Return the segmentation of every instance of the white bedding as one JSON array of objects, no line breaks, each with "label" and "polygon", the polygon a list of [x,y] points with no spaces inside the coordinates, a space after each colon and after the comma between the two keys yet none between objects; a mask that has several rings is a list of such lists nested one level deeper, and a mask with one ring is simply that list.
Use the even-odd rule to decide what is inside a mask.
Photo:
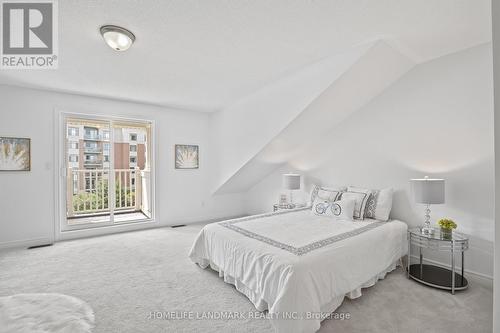
[{"label": "white bedding", "polygon": [[260,311],[268,310],[273,324],[278,332],[314,332],[320,328],[320,314],[330,314],[341,304],[344,297],[356,298],[361,295],[360,289],[372,285],[395,267],[399,259],[406,254],[406,239],[407,225],[399,221],[380,222],[375,220],[352,221],[336,221],[330,218],[313,215],[309,208],[276,212],[211,224],[204,227],[196,238],[188,257],[203,268],[210,266],[219,272],[226,282],[234,284],[239,291],[245,294]]}]

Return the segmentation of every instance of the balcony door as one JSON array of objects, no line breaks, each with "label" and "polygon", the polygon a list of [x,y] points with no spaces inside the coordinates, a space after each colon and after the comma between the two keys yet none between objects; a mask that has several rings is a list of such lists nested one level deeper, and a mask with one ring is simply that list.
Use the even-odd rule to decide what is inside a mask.
[{"label": "balcony door", "polygon": [[126,223],[143,222],[151,219],[153,214],[151,203],[153,194],[151,186],[152,151],[151,138],[152,124],[147,121],[112,119],[74,115],[65,115],[63,117],[62,154],[61,158],[64,160],[65,174],[63,178],[62,195],[65,208],[65,220],[61,227],[62,231],[91,228]]}]

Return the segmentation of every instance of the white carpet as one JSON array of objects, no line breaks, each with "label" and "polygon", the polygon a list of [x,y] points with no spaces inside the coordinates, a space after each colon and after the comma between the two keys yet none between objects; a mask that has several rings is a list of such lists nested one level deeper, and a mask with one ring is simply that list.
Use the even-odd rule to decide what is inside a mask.
[{"label": "white carpet", "polygon": [[19,294],[8,296],[0,297],[0,332],[9,333],[90,333],[94,323],[94,315],[90,306],[83,301],[74,297],[58,294],[38,293],[40,294]]},{"label": "white carpet", "polygon": [[[202,270],[187,258],[188,251],[201,225],[193,225],[178,229],[165,228],[58,243],[51,247],[28,250],[23,249],[0,252],[0,297],[20,293],[58,293],[75,296],[87,302],[95,312],[95,327],[93,333],[186,332],[274,332],[267,319],[210,319],[200,320],[178,319],[170,320],[149,318],[150,312],[185,311],[201,312],[210,311],[238,311],[247,313],[255,310],[250,301],[210,270]],[[386,333],[478,332],[492,332],[492,291],[473,283],[467,291],[452,294],[427,287],[407,279],[400,268],[372,287],[363,290],[363,296],[351,301],[347,299],[337,311],[350,314],[350,320],[327,320],[323,322],[320,332],[382,332]]]}]

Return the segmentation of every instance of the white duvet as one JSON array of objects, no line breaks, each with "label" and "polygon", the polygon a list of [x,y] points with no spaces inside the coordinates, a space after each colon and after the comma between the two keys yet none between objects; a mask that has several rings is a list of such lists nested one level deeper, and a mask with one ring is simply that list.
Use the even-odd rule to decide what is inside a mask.
[{"label": "white duvet", "polygon": [[218,271],[225,281],[232,284],[249,298],[257,309],[261,311],[267,310],[274,326],[278,332],[314,332],[319,329],[322,316],[332,313],[341,303],[344,297],[356,298],[361,295],[360,289],[374,284],[377,280],[396,267],[396,263],[407,251],[406,234],[408,225],[399,221],[381,222],[374,220],[355,221],[337,221],[330,218],[313,215],[309,209],[301,209],[260,215],[210,224],[204,227],[196,238],[188,257],[203,268],[210,267]]}]

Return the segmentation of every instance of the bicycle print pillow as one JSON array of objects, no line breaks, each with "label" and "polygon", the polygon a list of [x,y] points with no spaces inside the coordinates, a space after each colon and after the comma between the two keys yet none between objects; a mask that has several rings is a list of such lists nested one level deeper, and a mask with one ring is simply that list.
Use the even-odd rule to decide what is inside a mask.
[{"label": "bicycle print pillow", "polygon": [[312,207],[312,211],[315,215],[322,216],[330,217],[335,219],[342,220],[353,221],[354,210],[355,206],[355,200],[351,199],[346,199],[337,201],[325,200],[317,197],[313,203]]}]

